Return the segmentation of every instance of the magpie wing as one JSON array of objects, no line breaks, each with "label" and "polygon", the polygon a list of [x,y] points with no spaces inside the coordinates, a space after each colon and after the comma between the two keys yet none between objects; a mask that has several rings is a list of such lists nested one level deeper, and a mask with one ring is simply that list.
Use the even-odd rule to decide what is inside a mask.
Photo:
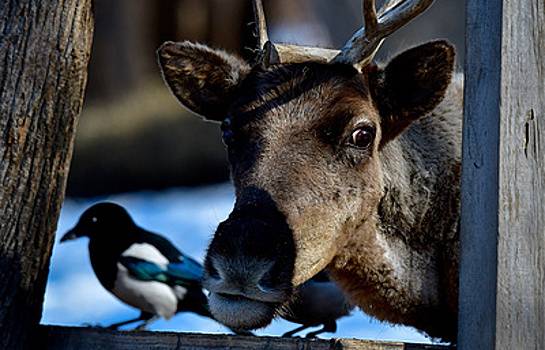
[{"label": "magpie wing", "polygon": [[139,258],[131,256],[121,256],[118,261],[128,270],[130,275],[137,279],[144,281],[156,281],[172,285],[178,285],[187,287],[194,286],[200,286],[203,274],[202,266],[197,262],[190,258],[184,257],[183,261],[172,263],[164,266]]},{"label": "magpie wing", "polygon": [[164,273],[168,278],[170,284],[186,285],[200,285],[203,277],[203,266],[195,260],[185,255],[172,244],[169,240],[162,236],[142,229],[140,233],[140,237],[139,241],[142,243],[147,243],[153,245],[169,262],[165,269]]},{"label": "magpie wing", "polygon": [[140,233],[139,243],[147,243],[153,245],[166,259],[170,262],[175,262],[180,261],[182,256],[183,256],[182,252],[177,249],[169,240],[164,237],[159,235],[142,229]]},{"label": "magpie wing", "polygon": [[202,265],[193,259],[187,256],[183,255],[181,261],[168,264],[167,269],[167,274],[174,279],[178,279],[187,280],[200,283],[202,280],[204,271]]},{"label": "magpie wing", "polygon": [[121,256],[119,259],[119,263],[121,263],[128,271],[130,275],[139,280],[146,281],[157,281],[165,283],[169,282],[168,281],[168,277],[164,268],[155,263],[146,260],[131,256]]}]

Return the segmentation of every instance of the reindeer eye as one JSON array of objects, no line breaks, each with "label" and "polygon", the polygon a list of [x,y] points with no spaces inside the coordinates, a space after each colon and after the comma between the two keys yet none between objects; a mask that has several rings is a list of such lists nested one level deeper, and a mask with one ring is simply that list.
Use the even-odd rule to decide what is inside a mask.
[{"label": "reindeer eye", "polygon": [[228,146],[233,143],[234,137],[234,133],[231,128],[232,124],[231,120],[230,118],[226,118],[222,123],[220,127],[220,128],[222,132],[222,140],[225,145]]},{"label": "reindeer eye", "polygon": [[355,147],[360,148],[369,148],[374,140],[375,133],[373,128],[369,127],[359,127],[353,131],[351,135],[349,140],[349,144]]}]

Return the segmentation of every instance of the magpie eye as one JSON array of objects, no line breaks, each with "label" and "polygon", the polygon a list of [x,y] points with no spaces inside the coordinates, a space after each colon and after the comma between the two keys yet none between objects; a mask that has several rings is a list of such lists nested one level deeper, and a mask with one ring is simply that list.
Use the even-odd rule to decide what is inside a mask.
[{"label": "magpie eye", "polygon": [[94,223],[98,222],[98,218],[96,217],[92,217],[91,220],[92,223]]},{"label": "magpie eye", "polygon": [[375,132],[373,128],[368,126],[364,127],[359,127],[354,130],[351,135],[349,139],[349,144],[357,148],[365,149],[370,147],[374,140]]}]

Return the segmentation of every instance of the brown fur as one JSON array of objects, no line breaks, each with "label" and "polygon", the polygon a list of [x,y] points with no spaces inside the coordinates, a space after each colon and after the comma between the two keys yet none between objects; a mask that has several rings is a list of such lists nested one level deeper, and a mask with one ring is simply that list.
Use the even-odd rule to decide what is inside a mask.
[{"label": "brown fur", "polygon": [[203,45],[189,43],[185,42],[181,43],[165,42],[159,50],[160,54],[158,58],[165,79],[172,92],[184,106],[199,114],[214,120],[223,120],[225,111],[231,96],[235,93],[239,80],[243,78],[249,70],[249,66],[242,61],[222,51],[211,49]]},{"label": "brown fur", "polygon": [[[291,285],[299,285],[326,267],[359,307],[381,320],[415,326],[432,336],[454,341],[456,329],[458,242],[461,106],[461,83],[457,81],[449,86],[453,69],[454,55],[452,47],[444,41],[436,41],[407,51],[390,62],[385,68],[370,66],[359,75],[352,67],[311,62],[246,70],[243,63],[230,61],[203,48],[197,61],[204,70],[180,61],[167,44],[159,52],[166,82],[185,106],[216,121],[225,115],[224,132],[238,203],[250,187],[266,193],[285,219],[291,231],[295,255],[287,260],[280,257],[269,261],[288,270],[281,275],[292,276]],[[278,247],[281,243],[274,233],[255,238],[261,244],[249,245],[237,241],[237,231],[217,232],[207,256],[207,270],[211,275],[212,261],[235,253],[251,257],[264,256],[255,246]],[[376,134],[370,147],[354,148],[347,143],[353,131],[363,126]],[[180,50],[192,53],[197,49],[189,43],[175,44]],[[218,84],[218,89],[206,88],[206,94],[200,93],[197,87]],[[237,71],[239,81],[234,85],[230,74],[219,73]],[[209,114],[203,105],[209,98],[214,109]],[[207,96],[209,91],[223,91],[224,95]],[[276,281],[278,290],[288,281]],[[228,243],[233,249],[228,252],[223,248]],[[261,204],[257,201],[251,205],[259,208]],[[252,299],[248,294],[241,291],[242,296]],[[201,64],[202,60],[216,64]]]},{"label": "brown fur", "polygon": [[[457,78],[451,86],[444,102],[435,109],[433,113],[414,123],[402,136],[386,145],[382,152],[382,159],[385,194],[378,205],[376,217],[359,228],[334,259],[330,266],[333,276],[364,311],[382,320],[413,325],[433,336],[453,341],[456,336],[456,324],[458,289],[458,232],[459,194],[462,91],[462,80]],[[401,260],[408,268],[407,274],[397,273],[393,263],[383,258],[385,254],[384,242],[396,255],[395,260]],[[377,235],[384,241],[377,242]]]}]

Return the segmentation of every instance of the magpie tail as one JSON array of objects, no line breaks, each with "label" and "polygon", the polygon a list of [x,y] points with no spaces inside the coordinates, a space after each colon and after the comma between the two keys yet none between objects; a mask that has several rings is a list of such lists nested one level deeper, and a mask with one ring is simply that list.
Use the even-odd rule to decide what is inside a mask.
[{"label": "magpie tail", "polygon": [[183,299],[179,300],[178,305],[177,312],[192,312],[204,317],[213,318],[213,317],[209,310],[207,297],[204,295],[203,291],[199,288],[189,288]]}]

